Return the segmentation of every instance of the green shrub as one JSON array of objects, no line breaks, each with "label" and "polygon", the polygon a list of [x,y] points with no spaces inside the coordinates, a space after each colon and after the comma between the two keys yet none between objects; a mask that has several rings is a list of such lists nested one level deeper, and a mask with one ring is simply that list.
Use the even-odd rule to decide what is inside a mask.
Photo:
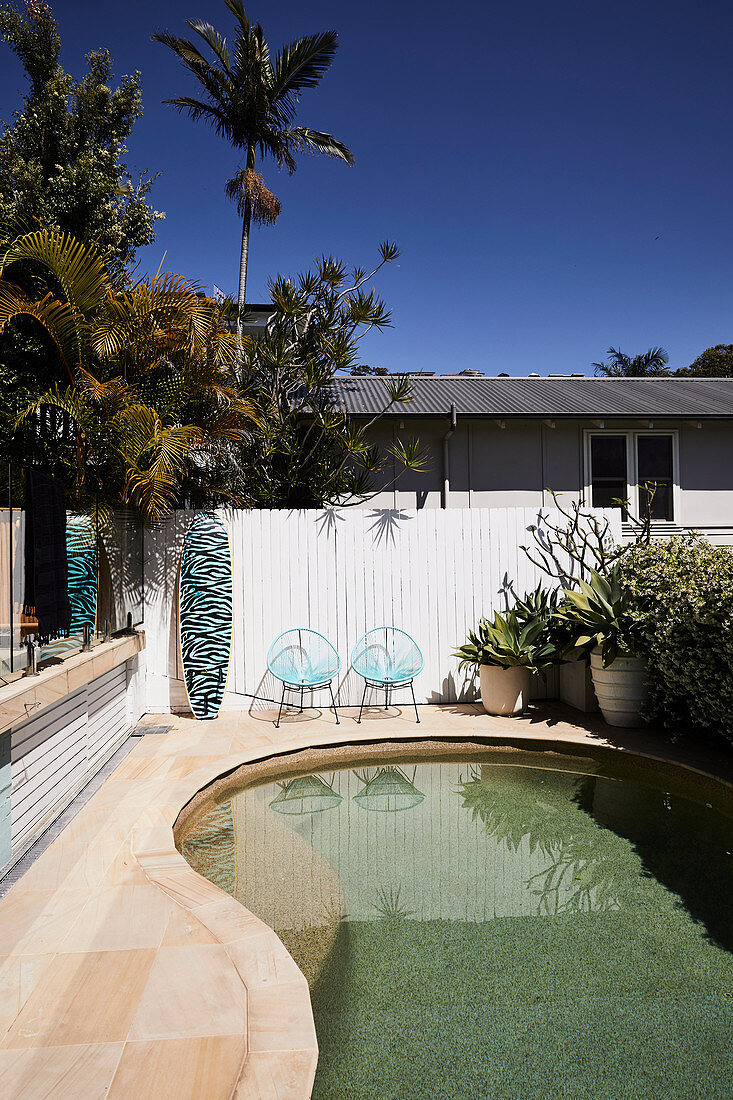
[{"label": "green shrub", "polygon": [[733,742],[733,548],[713,546],[698,536],[679,536],[636,546],[621,562],[621,571],[635,598],[636,607],[633,613],[639,623],[640,649],[648,658],[650,694],[645,717],[680,734],[692,734],[701,728],[720,734]]}]

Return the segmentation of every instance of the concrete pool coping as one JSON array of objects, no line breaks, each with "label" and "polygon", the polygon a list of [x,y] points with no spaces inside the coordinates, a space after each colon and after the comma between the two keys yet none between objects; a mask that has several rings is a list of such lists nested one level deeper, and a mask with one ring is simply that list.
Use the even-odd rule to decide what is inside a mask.
[{"label": "concrete pool coping", "polygon": [[[240,766],[257,763],[251,778],[324,764],[323,751],[356,743],[362,753],[381,741],[418,748],[418,743],[442,743],[447,754],[462,743],[566,751],[614,749],[653,763],[685,765],[704,782],[731,788],[733,757],[709,748],[674,745],[653,732],[612,730],[596,718],[544,703],[522,719],[492,718],[474,704],[422,707],[419,727],[407,709],[374,712],[357,726],[354,711],[343,710],[341,724],[309,711],[274,729],[270,712],[226,712],[213,722],[199,723],[185,716],[165,716],[171,732],[143,738],[77,816],[0,903],[0,1068],[6,1097],[126,1097],[303,1100],[309,1096],[318,1054],[307,983],[274,932],[232,898],[192,870],[175,848],[174,828],[183,811],[191,812],[215,779],[227,784]],[[150,714],[143,722],[155,726],[161,716]]]}]

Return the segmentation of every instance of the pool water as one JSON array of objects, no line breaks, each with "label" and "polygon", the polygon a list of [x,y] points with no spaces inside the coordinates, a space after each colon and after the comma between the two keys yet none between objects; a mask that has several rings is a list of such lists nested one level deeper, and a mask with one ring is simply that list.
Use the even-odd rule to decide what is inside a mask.
[{"label": "pool water", "polygon": [[678,781],[623,779],[606,766],[552,755],[552,767],[507,763],[507,753],[451,761],[375,763],[228,792],[187,824],[178,842],[190,865],[229,892],[276,930],[309,980],[320,1053],[313,1100],[433,1100],[672,1097],[730,1098],[733,1069],[733,825],[728,808],[686,796]]}]

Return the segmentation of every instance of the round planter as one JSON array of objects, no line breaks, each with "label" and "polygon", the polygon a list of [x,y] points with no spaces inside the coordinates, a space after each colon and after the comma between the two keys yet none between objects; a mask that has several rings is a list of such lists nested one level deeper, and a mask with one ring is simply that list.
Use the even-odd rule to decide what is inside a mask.
[{"label": "round planter", "polygon": [[603,668],[600,650],[594,650],[591,654],[591,668],[594,687],[603,717],[607,724],[618,727],[636,727],[643,724],[640,713],[648,695],[645,659],[637,657],[617,657],[607,668]]},{"label": "round planter", "polygon": [[490,715],[509,716],[520,714],[527,708],[529,699],[530,674],[528,669],[521,667],[504,669],[499,666],[481,665],[479,669],[481,697],[484,708]]}]

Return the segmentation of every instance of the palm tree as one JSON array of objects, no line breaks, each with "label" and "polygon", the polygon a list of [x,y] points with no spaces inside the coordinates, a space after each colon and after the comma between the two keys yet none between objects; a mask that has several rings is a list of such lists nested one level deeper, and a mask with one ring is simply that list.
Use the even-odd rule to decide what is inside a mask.
[{"label": "palm tree", "polygon": [[[69,382],[64,390],[54,385],[25,408],[17,423],[51,413],[47,429],[58,453],[66,456],[74,476],[73,497],[81,505],[99,490],[140,508],[146,519],[158,519],[179,498],[182,484],[202,477],[229,443],[240,441],[259,417],[253,405],[240,394],[234,375],[243,340],[229,332],[217,304],[203,296],[196,287],[173,274],[131,282],[126,272],[110,271],[95,248],[59,231],[39,230],[0,244],[0,334],[7,325],[22,320],[50,345]],[[25,277],[31,264],[33,280]]]},{"label": "palm tree", "polygon": [[609,360],[592,364],[597,375],[616,377],[667,376],[671,373],[667,368],[669,358],[667,353],[663,347],[652,347],[645,352],[632,357],[615,348],[609,347],[607,355]]},{"label": "palm tree", "polygon": [[282,48],[273,62],[261,25],[248,22],[241,0],[224,0],[237,21],[235,40],[231,52],[224,37],[209,24],[201,21],[185,21],[215,56],[210,62],[192,41],[164,32],[154,33],[153,39],[169,47],[197,79],[205,91],[205,99],[183,96],[165,101],[195,120],[204,119],[243,154],[243,165],[226,185],[226,195],[235,201],[243,221],[240,261],[238,302],[240,313],[245,302],[250,223],[274,224],[280,212],[280,201],[265,185],[261,175],[256,171],[257,155],[261,160],[270,157],[292,174],[296,167],[295,153],[305,151],[325,154],[353,164],[353,155],[347,147],[331,135],[294,124],[300,96],[305,89],[317,86],[332,64],[338,44],[335,30],[304,37]]}]

